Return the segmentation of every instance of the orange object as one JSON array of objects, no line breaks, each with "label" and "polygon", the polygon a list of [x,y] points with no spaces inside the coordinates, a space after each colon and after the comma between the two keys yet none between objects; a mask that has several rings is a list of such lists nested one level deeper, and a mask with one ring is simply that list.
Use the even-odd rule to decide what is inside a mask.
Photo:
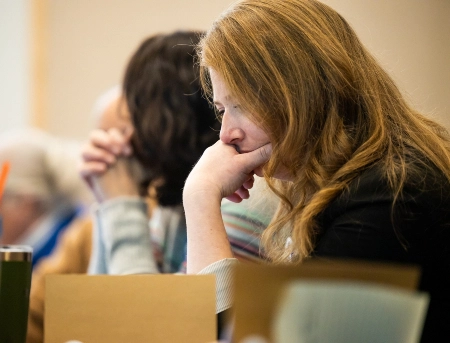
[{"label": "orange object", "polygon": [[6,182],[7,177],[10,169],[10,163],[7,161],[3,163],[3,164],[0,176],[0,201],[1,201],[4,189]]}]

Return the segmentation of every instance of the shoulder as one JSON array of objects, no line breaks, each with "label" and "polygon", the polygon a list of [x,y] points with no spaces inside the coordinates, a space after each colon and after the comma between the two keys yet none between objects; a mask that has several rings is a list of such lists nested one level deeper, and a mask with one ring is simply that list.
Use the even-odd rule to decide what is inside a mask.
[{"label": "shoulder", "polygon": [[379,166],[375,165],[365,170],[349,184],[348,188],[336,199],[338,203],[343,203],[355,201],[368,201],[373,202],[380,201],[384,201],[400,203],[421,204],[426,207],[431,207],[437,204],[450,204],[450,183],[448,179],[440,170],[433,166],[413,162],[408,165],[406,179],[397,197],[396,191],[390,187],[387,177]]},{"label": "shoulder", "polygon": [[350,211],[366,212],[370,205],[382,206],[388,208],[393,201],[393,193],[390,188],[387,180],[378,166],[373,166],[363,171],[348,184],[346,188],[333,200],[330,203],[323,213],[325,219],[330,219],[341,215]]},{"label": "shoulder", "polygon": [[398,195],[390,186],[387,178],[379,166],[374,166],[364,171],[349,184],[348,188],[333,201],[324,212],[325,223],[332,223],[338,218],[345,218],[351,222],[355,218],[366,226],[377,227],[382,231],[390,231],[395,228],[396,232],[407,236],[413,232],[417,235],[439,231],[444,227],[450,226],[450,182],[444,174],[432,165],[428,166],[422,163],[414,163],[408,171],[406,180]]},{"label": "shoulder", "polygon": [[450,185],[445,176],[436,169],[432,168],[416,168],[414,172],[410,174],[403,188],[398,196],[391,188],[387,179],[384,175],[381,168],[374,166],[359,174],[338,197],[331,202],[318,219],[319,231],[316,250],[317,254],[330,254],[338,256],[370,258],[401,261],[419,259],[419,255],[427,253],[438,243],[442,244],[450,239]]}]

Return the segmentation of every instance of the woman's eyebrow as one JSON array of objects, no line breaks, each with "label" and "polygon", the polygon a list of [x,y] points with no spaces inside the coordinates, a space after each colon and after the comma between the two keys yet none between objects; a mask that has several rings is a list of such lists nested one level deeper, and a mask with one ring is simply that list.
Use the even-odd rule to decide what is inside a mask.
[{"label": "woman's eyebrow", "polygon": [[[232,97],[229,95],[228,95],[224,97],[224,101],[226,102],[230,102],[232,101]],[[223,103],[221,101],[217,100],[213,100],[213,104],[217,106],[218,105],[223,105]]]}]

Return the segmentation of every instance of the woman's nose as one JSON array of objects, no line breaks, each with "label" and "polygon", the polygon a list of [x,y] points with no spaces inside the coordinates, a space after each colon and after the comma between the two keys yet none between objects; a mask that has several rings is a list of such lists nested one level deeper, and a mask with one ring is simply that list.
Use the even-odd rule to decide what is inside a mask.
[{"label": "woman's nose", "polygon": [[222,119],[222,123],[220,133],[220,140],[227,144],[236,144],[243,140],[244,136],[244,132],[239,126],[237,122],[233,120],[230,116],[225,113]]}]

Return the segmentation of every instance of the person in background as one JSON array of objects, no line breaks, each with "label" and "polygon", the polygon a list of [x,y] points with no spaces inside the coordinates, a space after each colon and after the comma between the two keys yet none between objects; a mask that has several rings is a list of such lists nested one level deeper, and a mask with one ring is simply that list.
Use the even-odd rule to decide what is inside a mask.
[{"label": "person in background", "polygon": [[[205,148],[217,139],[218,124],[215,113],[201,92],[198,77],[198,69],[194,63],[193,47],[200,37],[200,32],[178,32],[156,35],[145,40],[134,53],[126,69],[123,85],[123,92],[133,124],[133,132],[126,133],[113,129],[106,132],[99,130],[94,131],[83,152],[83,162],[80,172],[92,189],[100,205],[97,211],[96,237],[90,268],[91,273],[127,274],[134,273],[169,273],[184,272],[185,262],[186,229],[181,200],[183,183],[190,170]],[[249,261],[260,261],[259,235],[266,226],[275,207],[266,202],[266,210],[256,204],[238,207],[233,204],[224,205],[224,216],[229,224],[230,239],[233,243],[234,251],[238,258]],[[158,205],[154,210],[150,219],[150,232],[146,207],[142,196],[154,197]],[[140,165],[141,171],[130,157],[133,153]]]},{"label": "person in background", "polygon": [[[133,125],[133,132],[121,132],[114,128],[107,131],[95,130],[91,135],[91,139],[83,152],[84,164],[81,174],[86,180],[95,195],[99,205],[96,211],[97,221],[94,236],[94,246],[90,268],[91,273],[127,274],[132,273],[173,273],[183,271],[185,256],[185,231],[184,216],[181,205],[181,189],[189,168],[215,138],[216,134],[211,128],[217,127],[215,113],[201,94],[192,57],[193,50],[192,43],[198,41],[199,32],[189,31],[179,31],[171,34],[154,35],[143,41],[131,58],[126,69],[123,84],[123,92]],[[146,196],[154,198],[159,205],[153,214],[149,231],[149,218],[147,212]],[[102,175],[92,177],[92,171]],[[115,141],[119,143],[120,147],[114,146]],[[149,194],[148,189],[153,189],[153,194]]]},{"label": "person in background", "polygon": [[[87,273],[90,259],[92,244],[92,217],[90,211],[85,211],[82,216],[75,219],[60,236],[52,253],[41,259],[33,270],[29,304],[27,339],[27,343],[42,343],[44,336],[45,282],[45,276],[49,274],[83,274]],[[99,129],[103,130],[107,130],[114,127],[125,132],[130,125],[129,119],[120,99],[121,90],[119,86],[115,86],[101,94],[94,104],[92,114],[95,121],[94,126]],[[76,157],[75,171],[79,161],[79,151]],[[86,188],[84,183],[82,181],[82,186]]]},{"label": "person in background", "polygon": [[[200,43],[198,49],[203,87],[211,97],[222,119],[220,140],[206,150],[189,175],[184,186],[183,198],[188,234],[187,273],[216,274],[218,294],[231,294],[231,283],[226,277],[235,263],[220,211],[222,197],[238,202],[249,197],[254,175],[263,176],[281,200],[279,210],[261,238],[268,262],[294,264],[313,258],[343,258],[419,265],[422,271],[419,289],[430,294],[430,301],[421,342],[438,342],[449,336],[450,308],[450,156],[450,137],[445,129],[410,107],[390,77],[363,46],[345,19],[328,6],[316,0],[243,0],[236,3],[217,19]],[[232,304],[231,298],[223,297],[228,303],[221,306],[228,309]]]},{"label": "person in background", "polygon": [[77,162],[80,146],[78,142],[55,137],[43,131],[36,129],[29,128],[10,131],[0,136],[0,162],[6,161],[10,162],[10,171],[0,205],[0,214],[3,224],[3,228],[0,243],[4,245],[27,245],[33,247],[33,257],[32,264],[34,268],[40,259],[51,253],[59,236],[68,226],[84,209],[92,199],[76,171]]}]

